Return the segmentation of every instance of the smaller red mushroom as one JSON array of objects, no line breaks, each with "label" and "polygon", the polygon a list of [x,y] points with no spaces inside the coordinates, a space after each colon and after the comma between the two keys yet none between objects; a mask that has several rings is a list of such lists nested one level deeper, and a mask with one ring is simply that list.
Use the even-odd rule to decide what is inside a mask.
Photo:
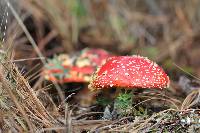
[{"label": "smaller red mushroom", "polygon": [[[43,73],[45,79],[48,80],[58,83],[62,84],[67,83],[81,83],[87,86],[79,92],[76,96],[79,100],[80,102],[84,102],[90,104],[92,104],[86,101],[93,100],[92,96],[93,98],[93,92],[92,92],[87,88],[92,75],[95,71],[97,67],[101,65],[105,62],[107,58],[112,56],[110,53],[102,49],[101,49],[86,48],[72,55],[63,54],[56,56],[52,59],[48,61],[44,68]],[[84,97],[86,98],[81,98]]]},{"label": "smaller red mushroom", "polygon": [[70,56],[66,54],[62,54],[58,56],[55,56],[53,59],[49,60],[48,64],[45,65],[43,73],[46,80],[49,80],[63,84],[64,83],[74,82],[79,83],[89,83],[91,75],[93,74],[97,67],[97,66],[101,65],[105,62],[108,57],[111,57],[111,54],[106,51],[102,49],[96,49],[86,48],[75,54]]}]

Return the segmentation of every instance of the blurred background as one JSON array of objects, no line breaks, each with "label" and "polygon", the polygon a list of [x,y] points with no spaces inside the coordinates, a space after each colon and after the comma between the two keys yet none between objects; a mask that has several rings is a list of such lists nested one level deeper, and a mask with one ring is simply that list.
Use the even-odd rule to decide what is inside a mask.
[{"label": "blurred background", "polygon": [[[174,1],[152,0],[86,0],[18,0],[12,0],[11,2],[28,30],[31,34],[43,56],[50,58],[55,54],[66,53],[72,54],[75,52],[87,47],[94,48],[102,48],[109,51],[114,54],[119,55],[131,55],[136,54],[148,57],[164,67],[167,71],[171,79],[177,80],[181,74],[188,72],[200,77],[200,47],[199,43],[200,39],[199,31],[200,13],[200,0],[178,0]],[[9,20],[7,26],[7,41],[10,38],[14,39],[13,43],[14,51],[14,59],[30,58],[37,57],[37,54],[25,35],[22,29],[13,17],[13,14],[9,12]],[[30,60],[23,63],[27,69],[31,68],[38,60],[34,61]],[[2,15],[6,4],[1,4],[2,8],[1,9]],[[174,64],[180,66],[185,72],[181,71]]]}]

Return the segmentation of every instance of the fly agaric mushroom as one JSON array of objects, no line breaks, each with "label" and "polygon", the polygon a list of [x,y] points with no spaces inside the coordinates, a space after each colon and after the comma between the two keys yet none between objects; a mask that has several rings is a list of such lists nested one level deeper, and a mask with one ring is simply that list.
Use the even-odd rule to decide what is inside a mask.
[{"label": "fly agaric mushroom", "polygon": [[109,88],[113,87],[128,88],[160,88],[160,89],[168,87],[170,82],[169,78],[162,68],[152,61],[147,58],[139,56],[117,56],[113,57],[109,57],[106,63],[101,66],[96,72],[93,76],[91,83],[90,82],[89,88],[93,90],[96,89]]},{"label": "fly agaric mushroom", "polygon": [[[102,65],[106,60],[109,57],[111,57],[111,54],[106,51],[102,49],[96,49],[86,48],[75,54],[70,56],[66,54],[62,54],[58,56],[55,56],[55,58],[51,60],[50,59],[48,63],[44,68],[44,69],[43,73],[46,80],[48,80],[62,84],[67,83],[83,83],[87,86],[90,80],[91,76],[94,72],[98,66]],[[87,89],[89,88],[86,87],[77,94],[77,96],[82,106],[87,106],[87,104],[91,104],[91,100],[93,100],[94,95]]]},{"label": "fly agaric mushroom", "polygon": [[56,56],[51,60],[49,60],[49,62],[44,68],[44,72],[43,72],[45,79],[63,84],[64,83],[74,82],[85,83],[83,82],[89,83],[91,75],[93,74],[97,67],[98,66],[102,65],[106,60],[107,58],[111,56],[108,52],[102,49],[94,49],[86,48],[79,52],[74,55],[70,56],[66,54],[62,54],[58,56]]},{"label": "fly agaric mushroom", "polygon": [[[138,56],[115,56],[107,59],[106,63],[101,66],[93,75],[92,80],[89,85],[88,88],[91,90],[95,90],[109,88],[114,88],[112,87],[119,88],[129,89],[134,88],[160,88],[160,89],[168,87],[170,82],[169,78],[162,68],[152,61],[144,57]],[[128,112],[131,110],[132,106],[132,97],[131,93],[124,93],[126,94],[121,93],[116,99],[114,102],[114,108],[111,114],[113,114],[112,117],[119,113]],[[109,119],[113,119],[111,118],[107,118],[104,114],[103,118]],[[115,91],[119,92],[119,89]]]}]

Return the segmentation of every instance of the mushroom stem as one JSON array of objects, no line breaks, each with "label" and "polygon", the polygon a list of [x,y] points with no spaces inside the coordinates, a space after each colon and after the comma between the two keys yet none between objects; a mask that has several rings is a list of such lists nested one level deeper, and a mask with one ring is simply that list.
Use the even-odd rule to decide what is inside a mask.
[{"label": "mushroom stem", "polygon": [[77,101],[81,101],[79,103],[81,107],[88,107],[92,105],[92,103],[93,105],[95,100],[96,102],[96,98],[97,92],[91,91],[89,90],[87,86],[83,86],[85,87],[79,92],[78,93],[75,97],[76,97]]}]

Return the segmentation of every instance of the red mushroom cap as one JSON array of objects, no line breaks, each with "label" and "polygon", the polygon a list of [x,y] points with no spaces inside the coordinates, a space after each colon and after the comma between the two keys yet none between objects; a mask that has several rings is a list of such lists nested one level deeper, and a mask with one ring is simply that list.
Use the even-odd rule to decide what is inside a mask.
[{"label": "red mushroom cap", "polygon": [[111,57],[111,54],[106,51],[102,49],[86,48],[82,50],[78,56],[75,62],[75,66],[82,67],[87,66],[87,67],[89,66],[94,68],[94,69],[93,73],[96,69],[96,67],[101,65],[105,62],[108,57]]},{"label": "red mushroom cap", "polygon": [[114,87],[127,88],[159,88],[161,89],[169,86],[169,78],[162,68],[160,67],[155,63],[147,58],[139,56],[117,56],[113,57],[109,57],[105,64],[101,66],[93,76],[92,80],[89,86],[90,89],[98,89]]},{"label": "red mushroom cap", "polygon": [[45,67],[43,72],[45,79],[50,80],[56,82],[63,83],[76,82],[80,82],[84,83],[85,82],[89,82],[90,80],[91,75],[93,74],[97,67],[98,66],[102,65],[106,60],[107,58],[111,56],[108,52],[102,49],[96,49],[86,48],[82,50],[74,55],[68,56],[70,55],[64,54],[62,54],[58,56],[55,56],[51,61],[50,59],[48,63]]}]

